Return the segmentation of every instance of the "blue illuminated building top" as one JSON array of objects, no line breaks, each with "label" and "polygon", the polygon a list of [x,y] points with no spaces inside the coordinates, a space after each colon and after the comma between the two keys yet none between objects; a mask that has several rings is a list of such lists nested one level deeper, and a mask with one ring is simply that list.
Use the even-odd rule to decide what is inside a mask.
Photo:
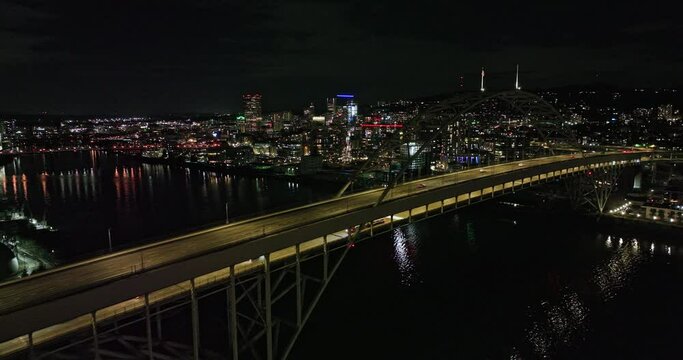
[{"label": "blue illuminated building top", "polygon": [[354,98],[354,95],[348,94],[338,94],[337,97],[340,98]]}]

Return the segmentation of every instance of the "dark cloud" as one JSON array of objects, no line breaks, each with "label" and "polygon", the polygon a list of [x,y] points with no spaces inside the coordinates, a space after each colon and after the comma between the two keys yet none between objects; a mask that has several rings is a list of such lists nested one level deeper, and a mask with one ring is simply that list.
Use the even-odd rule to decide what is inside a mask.
[{"label": "dark cloud", "polygon": [[0,111],[107,112],[237,111],[241,92],[262,91],[266,108],[295,108],[341,91],[356,92],[362,100],[424,95],[455,89],[462,75],[468,87],[477,88],[479,67],[486,66],[490,87],[508,87],[515,64],[520,62],[526,87],[541,87],[600,81],[622,86],[682,86],[681,51],[677,43],[683,34],[679,19],[666,6],[594,1],[553,2],[545,1],[516,2],[394,1],[144,1],[121,0],[0,2],[0,76],[5,84],[0,91]]}]

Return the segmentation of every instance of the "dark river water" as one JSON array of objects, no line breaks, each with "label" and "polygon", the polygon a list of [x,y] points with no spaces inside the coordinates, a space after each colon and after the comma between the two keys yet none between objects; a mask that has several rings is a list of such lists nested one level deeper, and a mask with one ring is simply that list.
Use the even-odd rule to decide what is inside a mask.
[{"label": "dark river water", "polygon": [[[410,225],[362,242],[352,249],[329,286],[300,337],[289,359],[661,359],[680,358],[682,351],[679,341],[683,334],[683,233],[679,230],[645,228],[575,215],[560,208],[542,209],[532,206],[512,206],[494,200]],[[55,256],[63,262],[108,248],[106,230],[111,227],[115,246],[119,247],[214,222],[224,222],[226,199],[231,216],[240,217],[324,198],[334,191],[333,185],[299,185],[280,180],[228,176],[127,162],[104,154],[84,153],[21,157],[20,163],[6,166],[0,176],[0,194],[9,203],[21,207],[59,229],[59,236],[40,246],[57,249]],[[208,335],[202,343],[209,349],[224,352],[224,337]],[[500,199],[505,202],[534,203],[520,197]],[[203,322],[201,331],[211,333],[211,323]]]},{"label": "dark river water", "polygon": [[55,251],[56,260],[61,263],[108,250],[108,233],[111,228],[112,247],[116,249],[202,227],[225,222],[227,201],[229,218],[233,220],[260,214],[268,210],[282,209],[329,197],[335,190],[335,186],[323,183],[313,187],[276,179],[225,175],[162,165],[153,165],[94,151],[22,156],[14,163],[0,168],[0,198],[7,198],[6,202],[38,220],[43,220],[60,231],[55,240],[41,245]]}]

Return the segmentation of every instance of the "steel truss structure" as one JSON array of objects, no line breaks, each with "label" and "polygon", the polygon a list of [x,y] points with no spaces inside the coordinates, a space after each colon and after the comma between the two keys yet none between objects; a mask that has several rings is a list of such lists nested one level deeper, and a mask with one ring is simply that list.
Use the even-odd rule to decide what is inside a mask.
[{"label": "steel truss structure", "polygon": [[[230,275],[227,280],[201,292],[195,289],[193,279],[188,292],[178,295],[175,301],[150,306],[148,295],[144,295],[145,306],[142,318],[135,315],[105,324],[99,323],[93,313],[90,333],[82,339],[64,344],[56,344],[51,350],[31,348],[25,355],[27,359],[82,359],[84,354],[91,354],[94,359],[271,359],[279,358],[286,359],[327,286],[351,247],[347,242],[328,242],[325,237],[321,252],[313,251],[302,252],[297,244],[294,259],[271,263],[269,253],[256,261],[260,261],[260,270],[237,275],[234,266],[230,266]],[[227,330],[224,337],[229,349],[229,356],[204,349],[201,345],[199,315],[199,300],[221,295],[225,300]],[[181,342],[165,339],[162,331],[164,322],[170,321],[181,312],[187,312],[188,308],[191,314],[192,344],[188,345]],[[143,334],[131,334],[123,331],[136,325],[144,327]]]},{"label": "steel truss structure", "polygon": [[[443,101],[419,114],[403,125],[404,132],[411,134],[420,134],[421,130],[430,127],[434,129],[428,139],[424,141],[415,153],[406,158],[399,159],[400,167],[397,173],[389,182],[377,200],[375,206],[383,202],[391,190],[398,184],[399,180],[413,161],[448,130],[449,126],[457,123],[474,110],[491,101],[499,101],[505,103],[520,114],[528,117],[544,143],[550,145],[550,138],[556,144],[562,141],[579,151],[580,157],[584,156],[584,147],[580,144],[571,130],[564,126],[564,117],[549,103],[539,96],[529,92],[517,90],[511,90],[491,94],[482,92],[461,94]],[[352,175],[340,190],[336,196],[342,196],[360,175],[377,167],[381,167],[382,162],[387,160],[392,161],[392,155],[400,146],[409,142],[412,138],[408,136],[403,136],[403,132],[394,132]],[[582,196],[586,202],[593,205],[599,212],[603,211],[613,187],[614,181],[601,176],[589,177],[593,186],[593,191]],[[359,229],[366,229],[370,223],[358,224]],[[554,154],[553,147],[549,145],[549,151]],[[590,194],[594,195],[594,200],[586,196]],[[351,242],[355,241],[352,236]]]},{"label": "steel truss structure", "polygon": [[576,209],[587,208],[599,214],[604,213],[607,203],[623,172],[623,166],[619,164],[610,167],[587,170],[582,173],[581,176],[574,176],[565,180],[566,189],[573,207]]},{"label": "steel truss structure", "polygon": [[[547,142],[551,135],[560,135],[560,139],[568,139],[571,146],[576,146],[577,142],[574,135],[567,128],[563,127],[563,117],[551,104],[535,94],[518,90],[511,90],[491,94],[481,92],[461,94],[443,101],[423,111],[409,121],[403,124],[403,131],[395,132],[381,143],[374,153],[368,155],[368,159],[354,172],[338,193],[338,197],[343,195],[361,174],[380,168],[386,167],[387,162],[396,161],[400,162],[400,170],[389,182],[385,194],[378,199],[378,203],[382,201],[388,192],[398,181],[406,170],[408,165],[436,140],[445,134],[449,126],[457,123],[473,111],[485,104],[492,101],[498,101],[508,105],[521,115],[528,116],[533,126],[538,130],[540,137]],[[413,140],[409,134],[414,136],[429,128],[433,130],[430,135],[422,144],[415,153],[408,158],[395,159],[394,155],[401,146]]]}]

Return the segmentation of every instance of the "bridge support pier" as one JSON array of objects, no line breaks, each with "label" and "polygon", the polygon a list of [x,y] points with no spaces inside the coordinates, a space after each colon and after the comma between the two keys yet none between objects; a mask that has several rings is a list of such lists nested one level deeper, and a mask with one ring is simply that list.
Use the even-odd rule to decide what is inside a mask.
[{"label": "bridge support pier", "polygon": [[327,235],[324,235],[323,238],[323,280],[326,281],[328,280],[328,263],[329,259],[328,248]]},{"label": "bridge support pier", "polygon": [[298,243],[296,246],[296,252],[295,256],[296,266],[296,299],[297,311],[296,315],[297,323],[297,327],[301,327],[302,323],[302,298],[301,279],[301,275],[300,252],[300,246]]},{"label": "bridge support pier", "polygon": [[577,209],[587,204],[594,210],[601,214],[604,211],[610,196],[621,174],[622,166],[611,166],[607,164],[602,164],[604,167],[591,166],[584,168],[578,176],[565,177],[564,181],[572,206]]},{"label": "bridge support pier", "polygon": [[91,323],[93,338],[94,359],[98,360],[100,359],[99,346],[99,342],[97,330],[97,325],[96,314],[95,312],[91,312]]},{"label": "bridge support pier", "polygon": [[190,280],[191,303],[192,323],[193,345],[193,357],[195,360],[199,360],[199,347],[200,339],[199,334],[198,303],[195,286],[194,279]]},{"label": "bridge support pier", "polygon": [[228,311],[229,317],[230,346],[232,351],[232,360],[238,360],[238,356],[239,352],[237,336],[237,311],[236,290],[235,269],[234,265],[231,265],[229,271],[230,283],[228,289],[228,299],[229,307]]},{"label": "bridge support pier", "polygon": [[144,296],[145,306],[145,317],[146,327],[147,343],[149,355],[149,360],[153,360],[154,358],[152,339],[151,320],[149,304],[149,295],[147,292]]},{"label": "bridge support pier", "polygon": [[33,341],[33,332],[30,332],[28,335],[28,358],[29,360],[33,360],[35,356],[34,352]]},{"label": "bridge support pier", "polygon": [[273,360],[273,345],[272,322],[271,284],[270,281],[270,254],[266,254],[264,261],[265,289],[265,323],[267,354],[267,360]]},{"label": "bridge support pier", "polygon": [[157,305],[156,310],[156,323],[157,337],[161,342],[162,337],[162,333],[161,314],[161,310],[159,305]]}]

